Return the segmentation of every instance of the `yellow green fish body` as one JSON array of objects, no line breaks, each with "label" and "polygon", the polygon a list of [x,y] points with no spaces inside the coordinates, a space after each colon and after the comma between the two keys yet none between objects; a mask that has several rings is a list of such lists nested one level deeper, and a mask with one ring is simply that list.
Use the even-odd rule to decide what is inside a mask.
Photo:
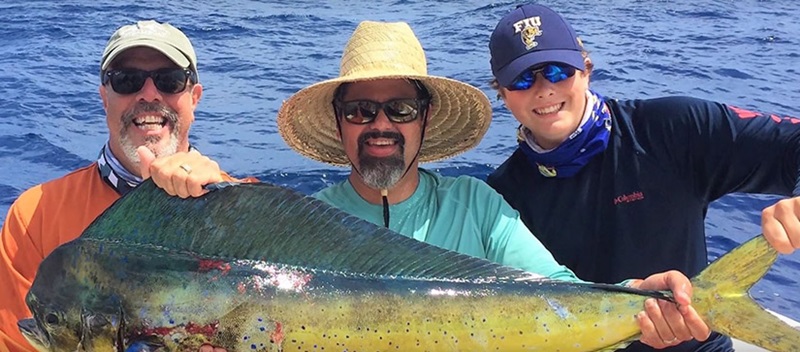
[{"label": "yellow green fish body", "polygon": [[[234,351],[587,351],[623,346],[640,334],[635,318],[647,297],[670,298],[662,293],[636,290],[612,285],[578,284],[537,279],[524,272],[428,245],[354,218],[322,203],[281,188],[264,184],[227,186],[198,199],[182,200],[168,196],[147,182],[109,208],[79,239],[59,248],[43,262],[27,300],[35,319],[21,322],[23,333],[42,351],[102,350],[121,351],[194,351],[205,342]],[[694,306],[715,330],[775,351],[800,350],[800,333],[755,305],[745,291],[767,271],[777,255],[760,236],[711,265],[695,279]],[[751,322],[743,329],[742,316]]]}]

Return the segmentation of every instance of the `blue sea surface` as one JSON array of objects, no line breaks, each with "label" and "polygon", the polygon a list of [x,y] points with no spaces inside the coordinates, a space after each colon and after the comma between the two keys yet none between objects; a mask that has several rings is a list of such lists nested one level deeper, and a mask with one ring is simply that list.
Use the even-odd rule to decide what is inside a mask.
[{"label": "blue sea surface", "polygon": [[[191,142],[235,176],[251,176],[309,193],[342,179],[347,171],[303,158],[287,147],[277,132],[275,117],[282,101],[307,84],[337,76],[341,52],[352,31],[361,20],[409,21],[426,50],[431,74],[458,79],[482,88],[491,98],[488,38],[498,19],[520,2],[464,0],[454,1],[249,1],[245,0],[120,2],[103,0],[31,1],[7,0],[0,3],[0,210],[4,220],[8,207],[23,190],[93,162],[107,137],[105,117],[98,93],[100,55],[109,36],[118,26],[142,19],[169,21],[185,31],[195,45],[204,92],[192,131]],[[595,64],[591,87],[611,98],[649,98],[667,95],[688,95],[733,104],[748,109],[788,116],[800,116],[800,24],[797,20],[800,4],[795,0],[626,0],[604,1],[541,1],[564,15],[581,35]],[[709,256],[712,260],[760,232],[760,211],[780,198],[764,195],[730,195],[712,204],[707,221]],[[477,148],[450,160],[426,165],[446,175],[469,174],[483,179],[515,149],[514,133],[517,123],[500,101],[493,100],[494,118],[490,130]],[[766,307],[800,320],[800,253],[782,257],[751,293]]]}]

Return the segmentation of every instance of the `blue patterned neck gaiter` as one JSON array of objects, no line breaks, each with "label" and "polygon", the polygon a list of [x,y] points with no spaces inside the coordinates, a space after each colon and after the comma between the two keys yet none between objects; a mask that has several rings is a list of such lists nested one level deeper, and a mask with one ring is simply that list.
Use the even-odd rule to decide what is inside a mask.
[{"label": "blue patterned neck gaiter", "polygon": [[545,177],[568,178],[578,173],[582,167],[586,165],[592,157],[604,151],[608,143],[611,129],[611,116],[602,96],[592,91],[587,91],[587,106],[591,106],[588,117],[584,117],[584,121],[579,128],[557,147],[551,150],[544,150],[536,144],[534,137],[526,127],[520,126],[518,133],[519,147],[526,156],[529,162]]},{"label": "blue patterned neck gaiter", "polygon": [[111,152],[108,142],[102,149],[97,161],[100,174],[104,181],[110,186],[119,194],[123,196],[143,181],[141,178],[134,175],[124,168],[120,162]]}]

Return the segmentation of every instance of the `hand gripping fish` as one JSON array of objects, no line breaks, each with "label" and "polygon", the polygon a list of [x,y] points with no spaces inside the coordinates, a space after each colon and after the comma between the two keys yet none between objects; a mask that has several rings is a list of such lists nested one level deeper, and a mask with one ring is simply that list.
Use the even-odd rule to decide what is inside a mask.
[{"label": "hand gripping fish", "polygon": [[[228,184],[197,199],[172,198],[148,181],[112,205],[77,239],[56,249],[41,265],[26,301],[34,316],[18,324],[26,338],[40,351],[195,351],[205,342],[234,351],[584,351],[619,348],[636,339],[640,332],[635,317],[647,297],[671,298],[664,293],[630,289],[614,285],[580,284],[530,278],[531,274],[419,242],[349,215],[319,201],[284,188],[265,184]],[[716,261],[694,279],[693,305],[713,330],[773,351],[800,351],[800,333],[762,309],[747,295],[747,290],[764,275],[778,255],[760,235]]]}]

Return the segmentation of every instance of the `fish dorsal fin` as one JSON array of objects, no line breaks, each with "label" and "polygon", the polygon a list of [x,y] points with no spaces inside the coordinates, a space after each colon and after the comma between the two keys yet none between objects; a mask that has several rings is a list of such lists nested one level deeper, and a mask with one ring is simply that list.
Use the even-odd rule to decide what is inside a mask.
[{"label": "fish dorsal fin", "polygon": [[192,253],[203,257],[258,260],[327,271],[386,276],[464,280],[494,280],[523,279],[531,275],[524,271],[499,265],[486,260],[447,250],[415,240],[348,214],[323,202],[288,189],[265,183],[228,183],[217,185],[218,189],[198,198],[182,199],[168,195],[148,180],[112,205],[87,228],[79,240],[122,242],[131,245],[153,246],[166,250]]}]

